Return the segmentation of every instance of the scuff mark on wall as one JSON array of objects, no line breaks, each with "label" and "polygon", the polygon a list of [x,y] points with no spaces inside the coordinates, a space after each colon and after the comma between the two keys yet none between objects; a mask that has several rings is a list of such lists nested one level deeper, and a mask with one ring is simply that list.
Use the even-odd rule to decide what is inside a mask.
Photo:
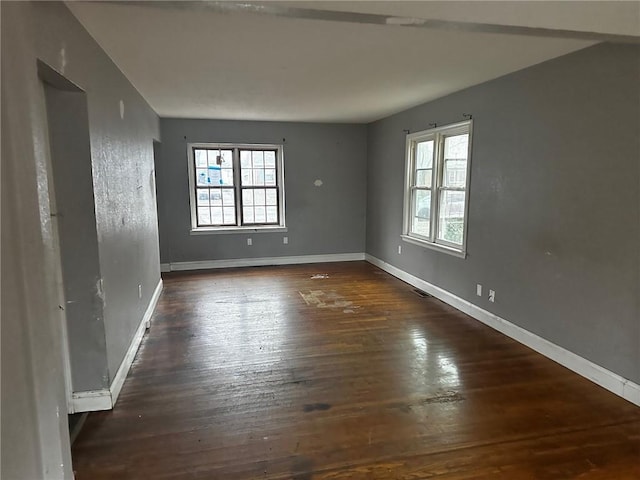
[{"label": "scuff mark on wall", "polygon": [[59,54],[59,62],[60,66],[59,70],[61,74],[64,74],[67,63],[66,50],[66,45],[63,41]]},{"label": "scuff mark on wall", "polygon": [[314,186],[319,187],[321,187],[323,185],[323,181],[320,179],[316,179],[314,182]]},{"label": "scuff mark on wall", "polygon": [[155,170],[152,169],[150,172],[149,177],[149,191],[153,193],[155,193],[156,189],[155,182]]},{"label": "scuff mark on wall", "polygon": [[96,285],[96,296],[101,300],[103,307],[103,309],[106,305],[106,301],[104,291],[103,279],[101,278],[97,280]]}]

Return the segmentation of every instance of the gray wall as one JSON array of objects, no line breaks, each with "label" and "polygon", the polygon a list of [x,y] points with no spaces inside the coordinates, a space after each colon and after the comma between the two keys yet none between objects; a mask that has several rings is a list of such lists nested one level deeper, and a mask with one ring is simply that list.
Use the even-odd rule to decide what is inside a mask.
[{"label": "gray wall", "polygon": [[[300,255],[352,253],[364,251],[366,187],[366,127],[362,125],[348,125],[167,119],[161,120],[162,142],[156,162],[158,189],[161,259],[163,263],[193,261]],[[281,143],[284,137],[286,214],[287,233],[271,233],[191,235],[187,161],[187,143],[198,142]],[[283,245],[282,236],[289,236],[289,245]],[[316,179],[322,180],[322,187],[313,186]],[[253,245],[247,246],[246,237],[252,237]]]},{"label": "gray wall", "polygon": [[[31,478],[72,478],[62,368],[60,327],[56,322],[58,303],[53,286],[54,274],[53,236],[49,212],[46,155],[47,114],[36,59],[41,59],[87,92],[92,175],[94,187],[96,228],[101,272],[104,285],[104,315],[109,375],[115,374],[159,279],[157,227],[153,174],[152,140],[159,136],[159,122],[155,114],[62,3],[19,3],[1,2],[2,29],[2,273],[1,404],[2,478],[9,480]],[[124,119],[120,117],[119,100],[125,103]],[[138,299],[137,286],[143,284],[143,299]]]},{"label": "gray wall", "polygon": [[[445,289],[571,351],[636,382],[640,381],[640,312],[639,303],[640,225],[640,137],[640,48],[632,46],[600,45],[574,53],[454,94],[368,125],[367,253]],[[462,113],[473,113],[474,124],[467,259],[461,259],[401,241],[405,134],[402,129],[417,131],[429,128],[429,123],[445,124],[463,120]],[[496,291],[495,305],[475,295],[476,282]],[[397,254],[397,245],[402,245],[402,255]]]},{"label": "gray wall", "polygon": [[[92,171],[104,310],[104,325],[109,378],[102,378],[102,386],[107,386],[116,373],[159,280],[159,251],[157,233],[153,155],[153,139],[159,137],[159,119],[150,107],[63,4],[42,2],[33,7],[36,26],[36,56],[87,92],[89,115]],[[138,284],[142,284],[143,298],[138,299]],[[84,342],[83,338],[70,337],[70,342]],[[121,119],[120,101],[124,103],[124,114]],[[82,390],[85,385],[76,385],[75,390]]]},{"label": "gray wall", "polygon": [[[97,288],[100,280],[99,249],[96,227],[95,207],[92,176],[90,139],[86,96],[83,92],[62,90],[45,83],[45,92],[53,182],[49,186],[50,191],[55,191],[55,204],[50,207],[57,213],[53,222],[57,222],[65,300],[65,313],[68,331],[72,384],[76,391],[101,389],[108,379],[106,348],[102,299]],[[48,79],[56,73],[48,73]]]}]

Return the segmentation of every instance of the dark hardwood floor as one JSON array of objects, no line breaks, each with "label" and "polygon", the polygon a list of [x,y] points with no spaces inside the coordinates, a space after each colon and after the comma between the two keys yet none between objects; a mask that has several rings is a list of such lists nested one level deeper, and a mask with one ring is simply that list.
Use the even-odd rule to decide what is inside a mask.
[{"label": "dark hardwood floor", "polygon": [[91,413],[72,450],[77,480],[120,479],[284,479],[307,480],[352,479],[640,479],[640,409],[435,299],[419,297],[410,286],[364,262],[239,269],[165,275],[164,288],[150,331],[146,335],[114,411]]}]

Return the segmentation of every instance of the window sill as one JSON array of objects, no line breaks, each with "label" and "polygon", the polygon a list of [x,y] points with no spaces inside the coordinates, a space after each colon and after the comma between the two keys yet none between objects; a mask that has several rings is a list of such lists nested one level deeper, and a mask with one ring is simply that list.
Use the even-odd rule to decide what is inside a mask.
[{"label": "window sill", "polygon": [[221,228],[203,228],[191,229],[190,235],[231,234],[248,234],[271,233],[280,233],[289,231],[287,227],[279,226],[268,226],[266,227],[243,227]]},{"label": "window sill", "polygon": [[444,253],[461,258],[466,258],[466,251],[462,250],[458,250],[454,248],[443,245],[420,240],[415,238],[408,235],[401,235],[402,240],[409,243]]}]

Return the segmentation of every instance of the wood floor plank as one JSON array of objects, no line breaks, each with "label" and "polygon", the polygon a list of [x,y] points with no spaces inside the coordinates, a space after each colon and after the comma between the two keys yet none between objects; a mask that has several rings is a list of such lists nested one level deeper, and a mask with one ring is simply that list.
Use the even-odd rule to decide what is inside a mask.
[{"label": "wood floor plank", "polygon": [[411,287],[365,262],[234,269],[165,275],[165,287],[154,318],[113,411],[91,413],[72,450],[77,480],[110,479],[296,479],[300,480],[377,479],[640,479],[640,409],[434,298],[418,296]]}]

